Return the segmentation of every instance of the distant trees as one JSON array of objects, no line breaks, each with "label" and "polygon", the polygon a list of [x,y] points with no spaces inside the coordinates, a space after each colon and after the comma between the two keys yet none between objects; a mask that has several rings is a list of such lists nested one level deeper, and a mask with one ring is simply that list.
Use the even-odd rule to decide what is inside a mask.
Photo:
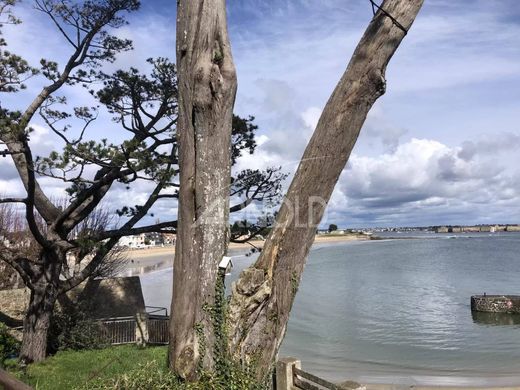
[{"label": "distant trees", "polygon": [[334,231],[338,230],[338,226],[335,224],[330,224],[328,228],[328,232],[330,233]]},{"label": "distant trees", "polygon": [[[24,224],[23,215],[17,210],[16,205],[9,203],[0,203],[0,250],[8,241],[17,239],[15,237],[11,237],[11,232],[19,231]],[[23,286],[23,282],[15,270],[11,268],[8,264],[0,261],[0,290],[15,288]]]},{"label": "distant trees", "polygon": [[[0,113],[0,154],[10,157],[25,189],[24,197],[1,196],[0,204],[16,204],[23,213],[23,230],[28,233],[27,245],[0,244],[0,259],[17,272],[31,292],[28,310],[24,321],[21,360],[28,363],[45,358],[48,330],[53,309],[58,297],[104,269],[105,261],[122,236],[151,232],[176,232],[177,219],[147,225],[143,223],[146,216],[153,216],[153,206],[162,201],[176,201],[182,188],[178,180],[179,168],[178,140],[176,129],[178,118],[177,79],[175,66],[167,58],[148,59],[149,75],[134,68],[109,74],[103,72],[103,65],[114,61],[118,53],[132,49],[132,42],[118,37],[114,30],[126,24],[125,14],[139,10],[139,0],[96,0],[88,1],[34,0],[35,9],[48,16],[70,49],[69,57],[63,67],[51,60],[42,59],[38,67],[32,67],[21,57],[3,49],[0,64],[0,92],[13,94],[21,90],[32,77],[44,78],[47,84],[24,109],[1,107]],[[277,167],[271,173],[259,171],[238,174],[232,181],[228,175],[223,187],[214,189],[234,198],[237,210],[248,204],[279,196],[279,183],[284,176]],[[228,164],[232,164],[244,152],[252,153],[255,148],[254,135],[256,128],[251,117],[245,119],[230,115],[232,145],[221,147],[229,149]],[[40,116],[53,136],[63,145],[63,149],[42,157],[34,155],[30,140],[33,130],[31,123],[36,115]],[[104,212],[107,206],[104,200],[111,191],[124,191],[133,187],[149,188],[147,199],[141,204],[126,204],[117,211],[118,219]],[[108,128],[105,139],[90,138],[88,134],[101,109],[108,111],[126,136],[123,141],[113,142]],[[68,87],[86,88],[97,102],[89,106],[67,108]],[[43,177],[65,185],[68,199],[59,205],[53,202],[39,180]],[[7,23],[19,23],[12,13],[16,0],[0,0],[0,11]],[[8,43],[2,40],[0,44],[4,49]]]},{"label": "distant trees", "polygon": [[270,373],[286,329],[290,311],[298,288],[307,256],[318,226],[337,180],[347,161],[369,110],[386,89],[384,74],[387,64],[409,29],[422,5],[422,0],[385,0],[379,9],[374,3],[374,16],[357,47],[345,72],[325,107],[314,133],[307,147],[258,260],[243,272],[233,287],[230,302],[222,298],[224,293],[221,279],[217,277],[217,266],[227,250],[227,195],[221,191],[208,192],[209,188],[221,188],[229,174],[229,151],[231,115],[236,85],[236,76],[227,32],[225,0],[219,0],[209,3],[202,0],[179,0],[177,4],[177,61],[181,83],[179,116],[181,184],[179,231],[174,269],[173,316],[171,327],[170,366],[179,375],[187,379],[194,379],[203,371],[226,369],[226,361],[235,360],[252,369],[259,381]]}]

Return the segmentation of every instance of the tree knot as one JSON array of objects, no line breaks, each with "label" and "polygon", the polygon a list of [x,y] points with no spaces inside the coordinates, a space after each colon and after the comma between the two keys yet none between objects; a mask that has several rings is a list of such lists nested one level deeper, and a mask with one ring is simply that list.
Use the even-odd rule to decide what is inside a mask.
[{"label": "tree knot", "polygon": [[235,284],[235,288],[237,292],[241,295],[246,296],[253,296],[256,292],[265,281],[265,274],[263,270],[256,268],[248,268],[241,272],[240,277]]}]

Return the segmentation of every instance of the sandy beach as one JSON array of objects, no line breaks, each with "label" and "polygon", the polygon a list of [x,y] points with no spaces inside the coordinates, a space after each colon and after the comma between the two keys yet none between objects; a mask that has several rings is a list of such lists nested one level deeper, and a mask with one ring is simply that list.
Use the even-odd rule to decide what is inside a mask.
[{"label": "sandy beach", "polygon": [[[175,246],[167,246],[163,247],[157,247],[138,249],[129,249],[123,252],[128,261],[123,267],[119,275],[123,276],[140,275],[170,267],[172,266],[175,252]],[[372,237],[362,234],[347,234],[343,235],[317,235],[313,245],[351,241],[368,241]],[[230,243],[229,247],[231,256],[246,252],[251,249],[263,247],[265,241],[259,240],[253,240],[248,243]]]},{"label": "sandy beach", "polygon": [[[155,258],[159,256],[161,257],[175,254],[175,246],[166,246],[164,247],[154,247],[139,249],[129,249],[124,252],[129,259],[138,260],[144,260],[147,258]],[[362,234],[347,234],[343,235],[324,235],[316,236],[314,244],[342,242],[347,241],[365,241],[370,240],[370,236]],[[265,242],[261,240],[253,240],[248,243],[230,243],[229,249],[234,250],[246,250],[254,248],[262,248]]]}]

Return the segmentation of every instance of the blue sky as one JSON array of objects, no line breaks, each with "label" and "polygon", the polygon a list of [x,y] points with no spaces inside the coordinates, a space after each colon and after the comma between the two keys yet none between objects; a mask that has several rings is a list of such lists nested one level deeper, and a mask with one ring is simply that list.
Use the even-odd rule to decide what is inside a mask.
[{"label": "blue sky", "polygon": [[[322,225],[335,223],[341,226],[388,226],[489,223],[520,223],[520,170],[516,161],[520,144],[520,11],[516,1],[463,1],[427,0],[410,32],[390,63],[387,72],[387,92],[376,104],[371,112],[348,164],[335,190]],[[282,166],[286,172],[293,173],[325,103],[344,70],[355,47],[372,15],[369,0],[276,0],[236,0],[228,2],[229,26],[234,57],[238,72],[239,86],[235,111],[242,115],[254,114],[260,127],[258,153],[240,160],[240,167]],[[136,51],[122,55],[112,67],[144,66],[144,59],[154,56],[174,57],[175,1],[144,0],[142,9],[130,17],[131,24],[117,33],[135,40]],[[42,57],[64,60],[66,53],[65,47],[49,21],[30,9],[30,0],[25,0],[19,11],[25,24],[5,30],[11,49],[35,63]],[[17,181],[8,162],[3,159],[0,163],[0,185],[12,192],[19,191]],[[42,154],[57,146],[36,118],[37,133],[34,137]],[[32,80],[26,93],[1,101],[13,106],[23,106],[41,85],[41,80]],[[119,129],[102,116],[93,135],[109,132],[117,140]],[[142,187],[131,189],[134,199],[143,199],[147,190]],[[174,215],[176,206],[161,206],[157,214]],[[73,101],[81,102],[88,98],[84,93],[71,91]],[[61,193],[61,185],[46,182],[52,192]],[[117,205],[126,195],[111,199]]]}]

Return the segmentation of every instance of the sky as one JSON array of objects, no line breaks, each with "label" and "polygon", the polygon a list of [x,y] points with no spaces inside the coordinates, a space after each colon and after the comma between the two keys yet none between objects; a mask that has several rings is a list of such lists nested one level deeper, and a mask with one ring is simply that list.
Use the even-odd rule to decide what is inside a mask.
[{"label": "sky", "polygon": [[[376,103],[369,114],[358,141],[336,187],[321,226],[334,223],[341,227],[425,226],[455,224],[520,223],[520,165],[516,162],[520,145],[520,8],[515,0],[467,0],[463,1],[427,0],[410,31],[392,59],[386,72],[387,92]],[[369,0],[229,0],[228,18],[233,54],[238,74],[238,89],[235,112],[241,116],[254,115],[259,126],[257,152],[240,159],[237,169],[281,166],[284,173],[293,174],[327,100],[345,69],[355,47],[372,16]],[[117,35],[132,39],[136,50],[121,55],[107,70],[132,66],[145,69],[145,58],[161,56],[175,60],[175,1],[144,0],[141,10],[129,17],[130,24],[117,31]],[[21,26],[5,26],[5,36],[11,49],[35,64],[43,57],[64,61],[69,50],[50,22],[31,8],[31,0],[25,0],[17,12],[24,22]],[[0,193],[23,194],[20,184],[8,159],[0,159]],[[35,117],[32,141],[36,151],[43,155],[56,148],[57,143],[39,119]],[[24,107],[44,83],[41,79],[32,79],[23,93],[3,98],[2,103],[11,107]],[[108,134],[112,140],[122,136],[107,114],[101,115],[93,130],[93,138]],[[110,201],[115,206],[130,198],[144,203],[147,188],[143,186],[111,195]],[[176,204],[162,205],[154,214],[164,220],[176,213]],[[42,183],[55,196],[63,192],[63,184],[43,178]],[[89,96],[83,91],[69,89],[70,100],[84,105]],[[248,212],[259,212],[259,206]]]}]

